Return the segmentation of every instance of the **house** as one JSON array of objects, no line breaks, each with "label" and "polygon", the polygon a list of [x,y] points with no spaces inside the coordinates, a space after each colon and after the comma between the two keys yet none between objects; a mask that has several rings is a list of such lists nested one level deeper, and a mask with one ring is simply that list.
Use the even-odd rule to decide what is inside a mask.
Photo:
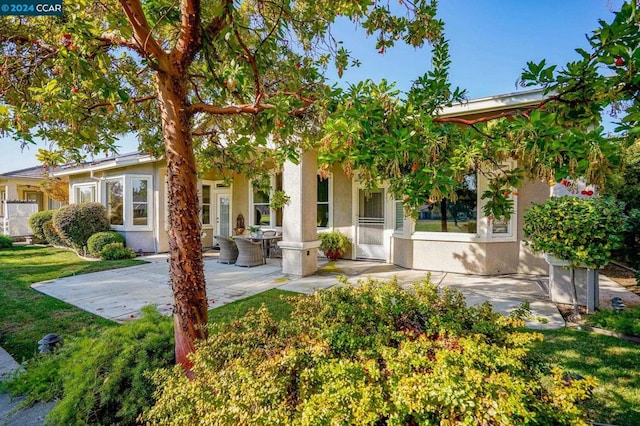
[{"label": "house", "polygon": [[0,233],[12,236],[23,236],[32,234],[27,222],[29,216],[38,211],[58,208],[63,204],[53,199],[40,188],[40,183],[45,176],[42,167],[38,166],[4,173],[0,174]]},{"label": "house", "polygon": [[[334,166],[327,179],[318,174],[317,155],[313,152],[304,152],[298,164],[286,163],[281,174],[272,175],[272,190],[284,190],[291,199],[283,209],[274,211],[269,208],[269,194],[255,189],[246,177],[238,175],[229,183],[212,174],[202,176],[199,183],[204,247],[213,246],[213,235],[232,235],[237,216],[243,214],[247,225],[257,225],[282,231],[283,272],[302,276],[314,273],[317,269],[318,246],[317,233],[332,229],[339,230],[351,238],[352,250],[345,256],[352,259],[375,259],[413,269],[481,274],[485,275],[515,273],[546,273],[546,264],[522,243],[522,221],[524,209],[533,202],[543,201],[550,194],[547,183],[532,182],[526,183],[514,200],[515,213],[509,222],[490,221],[482,213],[483,201],[480,197],[486,183],[481,175],[472,174],[467,177],[465,195],[448,207],[426,204],[421,207],[418,221],[405,217],[401,201],[390,198],[384,186],[373,191],[365,191],[355,178],[345,175],[340,167]],[[139,152],[115,157],[107,158],[58,171],[53,175],[69,177],[70,203],[98,201],[106,206],[113,229],[123,234],[129,247],[141,252],[166,252],[169,248],[167,235],[166,162]],[[534,105],[543,98],[540,89],[473,100],[444,110],[441,116],[475,118],[487,114]]]}]

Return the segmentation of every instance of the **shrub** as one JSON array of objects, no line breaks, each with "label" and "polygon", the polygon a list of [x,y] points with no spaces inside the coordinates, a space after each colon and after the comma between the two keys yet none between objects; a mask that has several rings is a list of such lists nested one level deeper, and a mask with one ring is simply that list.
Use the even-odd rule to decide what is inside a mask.
[{"label": "shrub", "polygon": [[56,210],[46,210],[35,213],[29,217],[28,222],[33,234],[37,239],[46,241],[46,237],[44,233],[43,227],[44,223],[51,221]]},{"label": "shrub", "polygon": [[105,246],[100,252],[100,258],[103,260],[117,260],[130,259],[135,258],[136,254],[134,250],[130,248],[124,247],[123,243],[110,243]]},{"label": "shrub", "polygon": [[609,309],[599,310],[587,317],[587,325],[605,329],[632,336],[640,336],[640,307],[635,307],[630,309],[619,312]]},{"label": "shrub", "polygon": [[614,251],[622,246],[622,232],[624,225],[623,204],[610,198],[601,197],[589,199],[583,199],[571,196],[549,197],[544,203],[535,205],[527,210],[524,217],[524,224],[523,229],[526,241],[534,251],[549,253],[560,259],[570,261],[571,265],[599,268],[610,262]]},{"label": "shrub", "polygon": [[87,241],[87,249],[89,254],[94,257],[100,257],[101,250],[107,245],[113,243],[120,243],[124,244],[125,240],[123,236],[117,232],[113,231],[108,231],[106,232],[99,232],[92,235]]},{"label": "shrub", "polygon": [[85,203],[81,204],[72,204],[61,208],[56,211],[53,217],[53,223],[60,236],[73,248],[79,252],[83,251],[90,236],[98,232],[109,231],[110,226],[105,207],[98,203]]},{"label": "shrub", "polygon": [[0,235],[0,248],[9,248],[13,246],[13,240],[11,237],[4,235]]},{"label": "shrub", "polygon": [[116,327],[111,327],[91,335],[88,331],[82,336],[66,341],[62,347],[52,355],[40,358],[27,366],[26,372],[16,377],[7,386],[13,394],[28,393],[29,401],[60,399],[47,418],[47,424],[69,425],[73,424],[110,425],[136,424],[136,419],[143,411],[154,404],[154,384],[146,372],[161,368],[166,368],[174,363],[173,326],[171,319],[161,316],[152,305],[144,308],[142,318]]},{"label": "shrub", "polygon": [[43,234],[47,243],[54,246],[59,246],[66,247],[69,245],[62,238],[57,231],[54,225],[53,226],[53,221],[48,221],[43,224]]},{"label": "shrub", "polygon": [[624,240],[622,251],[623,260],[630,266],[637,270],[640,270],[640,209],[632,209],[629,213],[626,219],[623,236]]},{"label": "shrub", "polygon": [[179,367],[154,373],[159,390],[157,404],[140,419],[155,424],[376,424],[576,424],[583,418],[576,401],[587,398],[593,379],[567,381],[561,371],[548,369],[528,356],[528,344],[542,338],[540,334],[517,331],[525,322],[495,313],[488,304],[468,308],[459,292],[447,289],[440,295],[437,287],[429,282],[416,283],[412,291],[403,290],[395,280],[387,283],[369,280],[354,287],[346,285],[297,299],[290,319],[276,322],[265,307],[229,324],[215,324],[207,342],[202,342],[193,356],[193,380],[188,379]]}]

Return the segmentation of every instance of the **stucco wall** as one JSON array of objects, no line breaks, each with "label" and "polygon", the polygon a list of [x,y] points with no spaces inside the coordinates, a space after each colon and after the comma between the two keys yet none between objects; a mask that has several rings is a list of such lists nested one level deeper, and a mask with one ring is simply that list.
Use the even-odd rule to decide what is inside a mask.
[{"label": "stucco wall", "polygon": [[[351,241],[354,242],[353,209],[352,196],[353,187],[352,178],[345,175],[339,166],[334,166],[331,171],[333,181],[332,219],[333,229],[339,231],[348,236]],[[351,244],[350,251],[343,256],[346,258],[352,258],[355,251],[354,244]]]},{"label": "stucco wall", "polygon": [[530,248],[522,242],[523,238],[522,228],[524,212],[531,207],[532,202],[542,202],[548,197],[549,191],[548,185],[536,182],[529,182],[520,189],[517,202],[517,228],[515,241],[444,241],[446,234],[437,240],[420,239],[414,236],[394,236],[393,241],[392,262],[403,267],[424,270],[442,271],[488,275],[517,273],[532,274],[548,274],[548,266],[541,256],[531,252]]}]

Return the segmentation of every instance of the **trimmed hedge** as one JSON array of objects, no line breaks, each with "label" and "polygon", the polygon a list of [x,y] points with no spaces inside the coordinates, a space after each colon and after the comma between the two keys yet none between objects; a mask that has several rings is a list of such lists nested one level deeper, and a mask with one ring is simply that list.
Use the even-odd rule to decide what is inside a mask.
[{"label": "trimmed hedge", "polygon": [[118,260],[131,259],[136,257],[136,253],[133,249],[126,247],[121,243],[110,243],[103,247],[100,253],[100,258],[103,260]]},{"label": "trimmed hedge", "polygon": [[53,224],[59,235],[73,248],[79,252],[83,252],[86,248],[88,239],[97,232],[110,231],[110,226],[105,207],[101,204],[97,203],[84,203],[82,204],[73,204],[62,207],[55,212],[53,216]]},{"label": "trimmed hedge", "polygon": [[67,247],[68,245],[62,238],[56,230],[52,220],[51,220],[44,223],[42,228],[43,230],[43,234],[47,243],[54,246],[58,246]]},{"label": "trimmed hedge", "polygon": [[120,243],[124,245],[125,241],[124,237],[119,233],[115,231],[108,231],[104,232],[99,232],[94,234],[88,239],[87,244],[87,249],[89,254],[94,257],[100,257],[100,253],[106,245],[113,243]]},{"label": "trimmed hedge", "polygon": [[51,221],[56,210],[46,210],[35,213],[29,217],[28,222],[34,236],[38,239],[43,240],[47,240],[47,239],[44,233],[43,227],[45,223]]}]

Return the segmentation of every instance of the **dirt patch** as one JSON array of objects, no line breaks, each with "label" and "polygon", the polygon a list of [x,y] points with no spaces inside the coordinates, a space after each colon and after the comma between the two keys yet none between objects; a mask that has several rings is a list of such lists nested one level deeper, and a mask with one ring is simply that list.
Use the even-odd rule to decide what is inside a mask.
[{"label": "dirt patch", "polygon": [[635,274],[633,270],[624,266],[614,263],[610,263],[601,270],[601,273],[622,286],[626,288],[630,291],[640,296],[640,287],[635,277]]}]

